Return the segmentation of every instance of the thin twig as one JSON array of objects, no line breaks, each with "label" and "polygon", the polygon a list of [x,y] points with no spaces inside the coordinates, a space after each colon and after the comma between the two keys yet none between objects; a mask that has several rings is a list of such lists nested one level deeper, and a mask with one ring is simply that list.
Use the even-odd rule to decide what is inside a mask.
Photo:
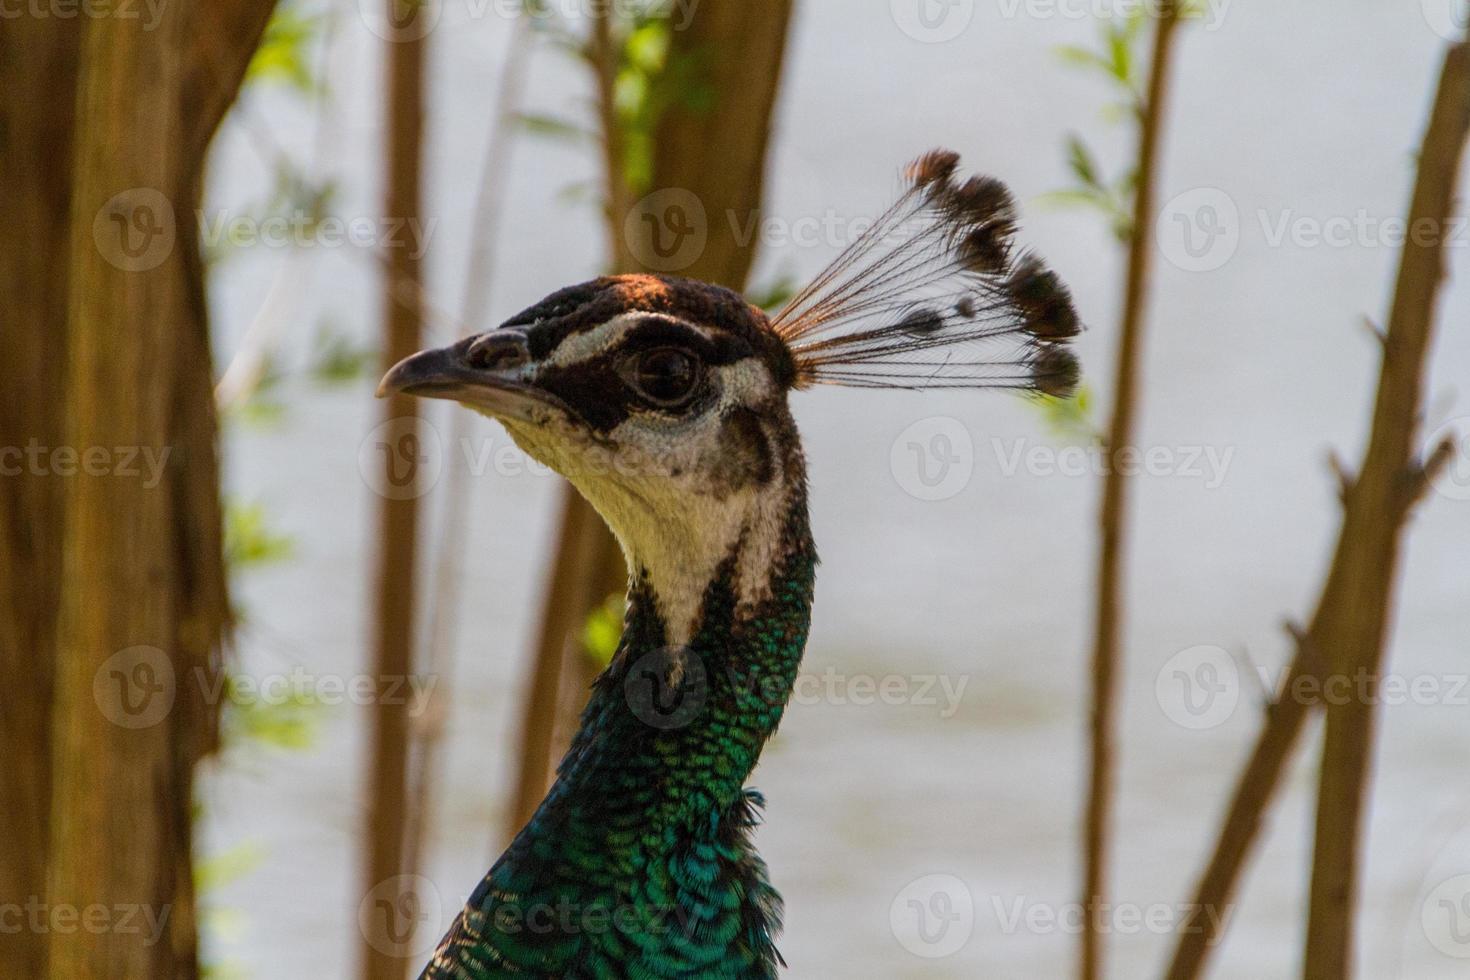
[{"label": "thin twig", "polygon": [[[417,764],[412,769],[414,790],[410,795],[405,866],[407,874],[418,873],[425,839],[432,820],[439,772],[438,751],[448,719],[461,590],[461,568],[467,536],[469,470],[455,448],[466,445],[471,433],[472,414],[456,411],[452,416],[447,469],[442,491],[442,515],[432,583],[428,644],[423,671],[433,681],[425,714],[416,721]],[[526,19],[514,20],[498,81],[496,99],[489,123],[486,150],[472,216],[472,236],[459,321],[461,337],[480,327],[485,316],[495,269],[497,246],[515,134],[512,125],[521,100],[531,47]]]},{"label": "thin twig", "polygon": [[596,85],[596,101],[603,154],[605,231],[608,237],[608,257],[613,269],[620,272],[629,271],[634,263],[623,236],[623,223],[631,203],[624,164],[625,158],[624,136],[618,119],[615,87],[619,62],[619,52],[614,35],[611,10],[602,5],[595,5],[592,14],[592,27],[587,49],[587,57],[593,72]]},{"label": "thin twig", "polygon": [[[403,875],[409,722],[407,704],[400,698],[387,696],[391,685],[401,682],[412,674],[416,604],[418,532],[418,500],[382,498],[378,506],[378,548],[374,578],[375,625],[373,667],[377,691],[370,708],[369,751],[366,759],[369,809],[365,840],[363,895]],[[386,124],[384,213],[412,222],[421,216],[422,158],[426,40],[418,38],[387,43],[387,69],[384,96]],[[406,306],[394,302],[394,278],[383,278],[384,368],[421,349],[422,313],[418,305]],[[389,945],[364,934],[359,975],[365,980],[402,980],[407,962]],[[388,255],[389,268],[402,279],[421,280],[421,259],[407,248],[395,248]],[[384,404],[384,419],[415,418],[418,408],[411,397],[399,392]],[[395,932],[404,925],[396,919],[385,925]],[[385,457],[384,464],[391,480],[393,462]],[[400,915],[398,903],[392,903],[391,916]]]},{"label": "thin twig", "polygon": [[517,772],[511,807],[507,814],[507,835],[513,835],[529,821],[546,792],[550,780],[553,738],[566,647],[579,624],[586,579],[591,573],[596,539],[587,525],[600,519],[568,485],[561,494],[562,514],[542,614],[521,723],[520,749],[516,756]]},{"label": "thin twig", "polygon": [[1319,789],[1313,868],[1303,974],[1305,980],[1338,980],[1351,976],[1362,821],[1376,729],[1376,690],[1386,651],[1385,639],[1401,550],[1401,530],[1433,467],[1444,465],[1447,455],[1441,446],[1428,464],[1417,461],[1422,386],[1444,268],[1444,230],[1450,228],[1459,173],[1470,128],[1470,42],[1460,42],[1447,53],[1430,122],[1424,138],[1407,228],[1433,228],[1431,236],[1410,235],[1404,244],[1384,348],[1371,436],[1359,477],[1346,503],[1338,565],[1330,581],[1340,587],[1324,596],[1318,635],[1337,675],[1366,681],[1357,696],[1328,703]]},{"label": "thin twig", "polygon": [[1103,942],[1093,911],[1104,901],[1114,774],[1114,722],[1124,586],[1123,553],[1130,482],[1118,454],[1128,450],[1134,442],[1149,273],[1154,251],[1152,235],[1159,149],[1161,142],[1172,43],[1178,23],[1177,3],[1167,0],[1159,8],[1147,93],[1141,118],[1137,186],[1115,381],[1114,408],[1107,445],[1111,465],[1105,480],[1099,519],[1101,539],[1097,573],[1089,782],[1084,829],[1083,929],[1081,934],[1080,973],[1081,980],[1098,980],[1102,973]]}]

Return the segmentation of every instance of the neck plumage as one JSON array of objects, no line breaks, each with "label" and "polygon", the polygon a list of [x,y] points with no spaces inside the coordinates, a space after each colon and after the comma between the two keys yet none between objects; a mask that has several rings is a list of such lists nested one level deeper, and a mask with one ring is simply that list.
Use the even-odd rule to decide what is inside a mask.
[{"label": "neck plumage", "polygon": [[804,488],[796,484],[780,526],[760,529],[780,539],[754,594],[748,581],[751,549],[773,550],[743,534],[708,583],[687,642],[677,647],[648,574],[634,576],[622,643],[609,668],[599,678],[551,793],[470,899],[426,971],[426,977],[538,976],[773,977],[778,959],[773,940],[780,924],[780,901],[748,839],[761,798],[744,787],[791,694],[808,632],[816,558],[809,531]]}]

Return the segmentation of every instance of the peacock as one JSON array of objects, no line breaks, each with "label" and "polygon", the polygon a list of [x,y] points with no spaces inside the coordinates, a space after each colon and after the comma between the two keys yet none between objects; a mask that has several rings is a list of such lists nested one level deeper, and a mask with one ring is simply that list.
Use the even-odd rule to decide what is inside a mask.
[{"label": "peacock", "polygon": [[1039,259],[1011,245],[1017,215],[1009,190],[993,177],[957,177],[958,154],[936,149],[906,167],[901,196],[824,271],[771,318],[736,293],[707,283],[665,275],[611,275],[557,291],[496,329],[404,359],[383,378],[379,391],[455,400],[500,422],[523,451],[565,476],[602,516],[621,544],[630,571],[624,632],[611,663],[595,682],[580,725],[544,802],[471,894],[423,972],[425,978],[772,978],[784,964],[776,947],[783,905],[751,840],[764,800],[745,784],[782,716],[808,639],[817,557],[810,529],[804,455],[787,394],[822,384],[886,388],[999,388],[1064,397],[1080,373],[1067,343],[1080,329],[1068,289]]}]

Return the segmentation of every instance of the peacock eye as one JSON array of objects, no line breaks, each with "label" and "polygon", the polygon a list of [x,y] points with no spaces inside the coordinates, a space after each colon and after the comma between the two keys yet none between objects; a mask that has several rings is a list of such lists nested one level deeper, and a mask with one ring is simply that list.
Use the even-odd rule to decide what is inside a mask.
[{"label": "peacock eye", "polygon": [[699,380],[700,372],[699,362],[692,354],[677,348],[659,348],[641,353],[634,358],[628,372],[628,380],[639,393],[654,403],[665,406],[679,405],[692,394]]}]

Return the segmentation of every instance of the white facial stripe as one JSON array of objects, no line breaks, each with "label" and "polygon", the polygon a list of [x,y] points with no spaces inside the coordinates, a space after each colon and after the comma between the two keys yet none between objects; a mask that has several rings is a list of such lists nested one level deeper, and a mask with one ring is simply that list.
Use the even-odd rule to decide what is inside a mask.
[{"label": "white facial stripe", "polygon": [[568,335],[552,352],[544,363],[552,366],[565,367],[597,355],[621,339],[622,335],[636,322],[633,314],[622,314],[589,330]]},{"label": "white facial stripe", "polygon": [[616,345],[630,328],[636,324],[653,320],[663,320],[667,322],[693,326],[676,318],[662,314],[643,312],[623,313],[591,329],[569,335],[555,348],[545,362],[549,366],[565,367],[594,357]]}]

